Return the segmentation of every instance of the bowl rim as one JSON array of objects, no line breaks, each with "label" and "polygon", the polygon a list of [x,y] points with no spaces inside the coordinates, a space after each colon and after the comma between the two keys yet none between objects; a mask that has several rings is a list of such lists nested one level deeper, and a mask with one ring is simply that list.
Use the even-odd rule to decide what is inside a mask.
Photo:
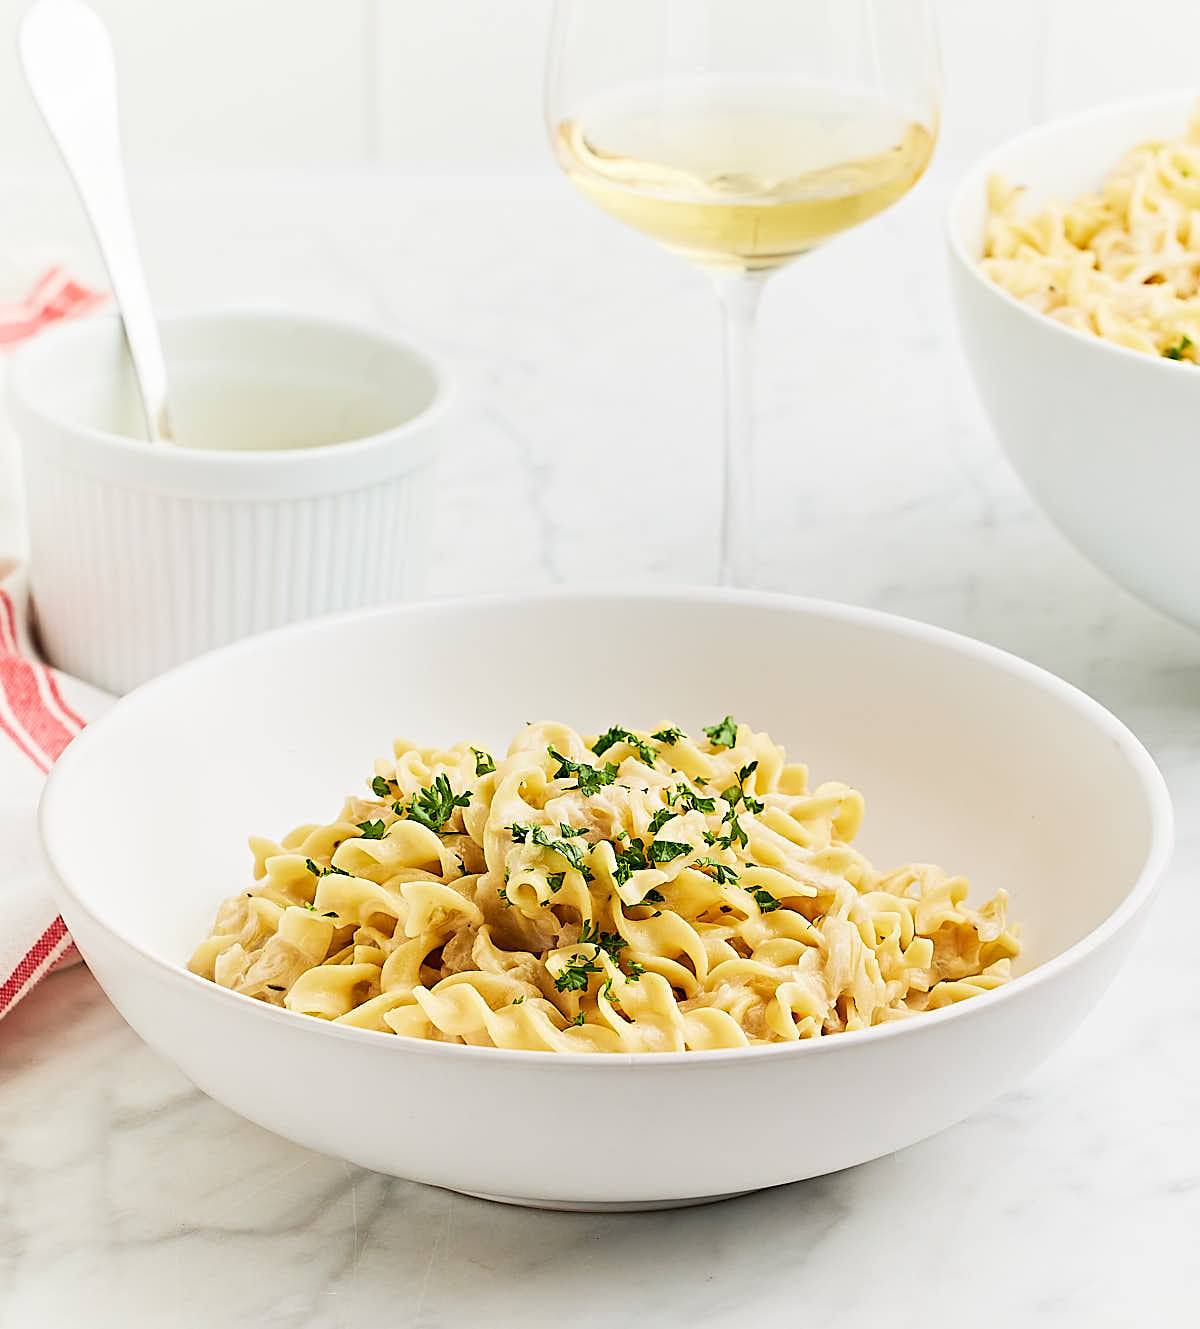
[{"label": "bowl rim", "polygon": [[290,328],[374,341],[376,350],[407,358],[427,375],[434,389],[430,401],[415,415],[375,432],[322,445],[296,448],[228,450],[173,444],[156,448],[145,441],[69,420],[40,404],[26,381],[46,359],[52,360],[62,347],[99,338],[105,330],[120,329],[120,312],[109,307],[80,318],[59,321],[13,353],[4,376],[9,410],[18,434],[31,424],[66,432],[75,446],[95,449],[98,457],[160,467],[206,479],[288,470],[325,471],[429,434],[451,405],[454,394],[453,379],[441,361],[409,340],[371,323],[265,301],[244,300],[170,307],[158,312],[160,328],[256,326],[285,330]]},{"label": "bowl rim", "polygon": [[[1200,101],[1200,91],[1195,88],[1152,93],[1108,102],[1050,120],[994,144],[986,153],[974,159],[955,184],[945,211],[946,244],[955,262],[979,288],[983,289],[1040,328],[1079,344],[1084,344],[1131,364],[1157,365],[1155,372],[1196,374],[1197,366],[1163,356],[1153,356],[1070,326],[1039,312],[987,277],[980,268],[981,257],[971,253],[963,232],[962,215],[970,201],[986,188],[987,179],[996,169],[996,160],[1015,149],[1023,149],[1108,120],[1118,121],[1128,115],[1157,108],[1186,110]],[[1118,154],[1137,146],[1131,142],[1115,150]]]},{"label": "bowl rim", "polygon": [[[1008,1003],[1051,981],[1104,946],[1133,922],[1153,899],[1174,849],[1174,809],[1165,779],[1144,745],[1120,719],[1088,694],[1045,669],[1003,649],[953,631],[880,610],[778,592],[675,584],[597,583],[584,588],[559,588],[402,602],[341,612],[281,627],[211,651],[146,682],[128,694],[75,737],[50,772],[39,801],[38,828],[43,851],[52,869],[54,893],[163,981],[206,1000],[240,1003],[249,1018],[282,1022],[295,1033],[336,1038],[382,1049],[390,1043],[396,1053],[475,1060],[484,1065],[584,1066],[596,1074],[636,1066],[703,1067],[730,1060],[829,1055],[942,1025]],[[711,606],[729,604],[828,619],[875,628],[987,663],[1034,685],[1087,718],[1122,751],[1139,781],[1151,823],[1146,857],[1125,897],[1108,916],[1077,942],[999,988],[921,1015],[826,1037],[738,1048],[656,1053],[550,1052],[450,1044],[405,1037],[396,1047],[397,1035],[335,1024],[273,1006],[222,987],[136,943],[103,923],[69,882],[56,853],[56,841],[71,819],[61,791],[80,755],[102,740],[129,705],[205,670],[218,660],[233,660],[315,632],[342,631],[348,624],[375,619],[423,615],[617,600]]]}]

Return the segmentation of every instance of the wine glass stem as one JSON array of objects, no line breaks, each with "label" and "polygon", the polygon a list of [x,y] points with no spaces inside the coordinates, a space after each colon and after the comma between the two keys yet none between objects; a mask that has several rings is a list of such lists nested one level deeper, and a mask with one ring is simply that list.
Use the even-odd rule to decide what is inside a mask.
[{"label": "wine glass stem", "polygon": [[722,585],[750,585],[755,577],[756,565],[755,475],[753,445],[753,345],[760,294],[767,274],[764,270],[716,274],[713,282],[722,307],[725,387],[724,438],[724,479],[719,580]]}]

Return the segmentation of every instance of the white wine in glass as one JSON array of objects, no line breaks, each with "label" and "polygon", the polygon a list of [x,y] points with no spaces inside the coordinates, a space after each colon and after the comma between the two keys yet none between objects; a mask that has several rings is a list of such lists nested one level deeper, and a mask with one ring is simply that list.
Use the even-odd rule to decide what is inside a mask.
[{"label": "white wine in glass", "polygon": [[755,577],[752,462],[749,417],[750,341],[762,276],[831,237],[872,217],[909,192],[928,166],[937,133],[937,57],[928,6],[919,0],[639,0],[559,0],[548,62],[548,121],[557,159],[571,181],[596,205],[713,274],[726,314],[726,439],[720,580],[744,585]]}]

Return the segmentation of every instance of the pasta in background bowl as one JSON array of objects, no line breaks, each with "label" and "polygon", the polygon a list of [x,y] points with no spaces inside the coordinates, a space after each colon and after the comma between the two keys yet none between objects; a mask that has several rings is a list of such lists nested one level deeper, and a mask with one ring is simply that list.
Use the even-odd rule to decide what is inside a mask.
[{"label": "pasta in background bowl", "polygon": [[966,357],[996,433],[1031,495],[1082,553],[1137,596],[1191,626],[1200,628],[1200,542],[1193,499],[1200,488],[1200,373],[1195,362],[1200,324],[1200,246],[1187,171],[1200,143],[1187,139],[1198,89],[1102,107],[1034,130],[992,150],[969,170],[955,191],[948,214],[952,285]]},{"label": "pasta in background bowl", "polygon": [[[95,975],[134,1029],[214,1098],[295,1142],[392,1174],[494,1198],[561,1208],[637,1208],[696,1202],[828,1172],[890,1152],[954,1122],[1017,1081],[1084,1017],[1128,950],[1170,849],[1171,813],[1162,779],[1134,737],[1096,703],[1037,668],[964,638],[880,614],[752,592],[603,590],[396,606],[297,626],[219,651],[144,686],[81,735],[50,776],[40,818],[65,920]],[[832,1035],[680,1051],[676,1035],[701,965],[726,962],[738,936],[760,963],[798,963],[821,893],[850,916],[866,863],[940,862],[971,873],[970,919],[989,918],[992,943],[1006,932],[986,901],[1007,891],[1023,945],[1011,983],[910,1016],[871,1024],[853,1001],[821,1012]],[[658,974],[672,991],[659,1050],[533,1050],[387,1035],[368,1025],[390,1004],[371,988],[399,922],[419,936],[455,898],[456,856],[475,880],[495,869],[532,925],[550,896],[573,891],[576,904],[509,975],[526,1002],[544,1001],[542,1036],[578,1035],[566,993],[603,1035],[602,984],[617,996]],[[264,879],[298,902],[265,896],[267,920],[319,921],[310,959],[363,965],[344,986],[302,993],[294,1011],[187,971],[222,899],[246,877],[245,836],[309,814],[315,821],[285,845],[259,844]],[[489,961],[479,922],[470,941],[427,949],[390,1006],[400,1023],[428,1016],[414,995]],[[418,732],[445,746],[385,758],[347,823],[321,821],[368,772],[382,733]],[[648,904],[711,925],[703,957],[652,937]],[[869,924],[887,969],[888,928],[918,971],[930,957],[903,929],[909,883]],[[716,731],[679,749],[684,778],[642,758],[673,746],[650,732],[604,728],[653,716],[689,734]],[[409,911],[368,870],[402,845],[419,846]],[[593,646],[531,668],[530,644],[575,625]],[[844,882],[815,881],[816,898],[772,875],[813,874],[824,838]],[[397,925],[357,915],[339,952],[333,936],[374,887]],[[527,811],[504,802],[490,825],[496,775],[525,781]],[[768,862],[772,819],[814,851]],[[640,840],[648,865],[616,870],[617,828]],[[578,882],[558,847],[588,825]],[[255,936],[248,932],[225,974],[249,977]],[[852,776],[870,811],[850,850],[858,802],[834,777]],[[787,769],[776,743],[806,757],[814,782]],[[580,730],[524,726],[535,715],[569,717]],[[479,1003],[467,997],[466,1041],[479,1041]],[[464,737],[498,769],[474,774],[475,752],[451,746]],[[655,643],[686,643],[662,669]],[[822,799],[789,827],[783,821],[807,797]],[[747,865],[734,822],[744,828],[759,875]],[[430,1008],[456,1039],[453,1007]],[[770,1002],[746,1026],[770,1032]],[[275,984],[292,992],[316,963]],[[759,728],[718,720],[726,706]],[[904,990],[937,990],[928,971]],[[594,912],[584,941],[585,885]],[[519,731],[512,770],[501,756]],[[718,865],[730,872],[715,907]],[[368,1028],[341,1018],[366,1011]]]}]

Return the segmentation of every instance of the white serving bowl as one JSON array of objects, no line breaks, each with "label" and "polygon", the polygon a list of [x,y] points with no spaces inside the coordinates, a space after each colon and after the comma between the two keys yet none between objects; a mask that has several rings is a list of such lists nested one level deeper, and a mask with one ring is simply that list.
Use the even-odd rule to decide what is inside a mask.
[{"label": "white serving bowl", "polygon": [[[248,1118],[301,1144],[387,1173],[495,1198],[553,1207],[658,1207],[766,1187],[858,1164],[941,1130],[1016,1083],[1085,1017],[1127,954],[1170,852],[1172,812],[1163,780],[1136,738],[1093,700],[1030,664],[957,635],[873,612],[760,593],[693,589],[530,595],[392,606],[295,626],[208,655],[140,688],[82,734],[50,774],[40,825],[66,923],[97,978],[130,1025],[206,1092]],[[867,795],[864,849],[877,863],[929,860],[970,875],[977,900],[1005,887],[1026,946],[1017,978],[1003,989],[907,1021],[808,1042],[729,1051],[639,1055],[565,1055],[452,1046],[343,1027],[277,1009],[203,981],[184,967],[223,898],[251,880],[246,837],[331,817],[399,734],[434,743],[461,739],[501,748],[525,720],[559,717],[585,730],[675,722],[694,729],[728,712],[773,734],[820,779],[846,778]]]},{"label": "white serving bowl", "polygon": [[1032,207],[1057,199],[1065,202],[1099,184],[1129,148],[1151,137],[1181,137],[1197,94],[1192,90],[1110,105],[1042,127],[998,146],[970,169],[955,191],[949,210],[949,241],[953,287],[964,347],[982,400],[1008,456],[1037,503],[1081,552],[1134,594],[1192,626],[1200,628],[1200,534],[1194,499],[1200,490],[1200,367],[1143,354],[1074,330],[1031,309],[993,283],[978,268],[984,238],[987,181],[996,171],[1029,188]]},{"label": "white serving bowl", "polygon": [[179,447],[145,443],[140,408],[120,324],[114,313],[63,324],[42,334],[14,356],[8,373],[8,408],[22,451],[30,540],[31,582],[43,647],[54,664],[109,691],[122,692],[186,659],[237,638],[306,617],[416,594],[423,590],[436,458],[446,438],[446,375],[423,352],[383,332],[321,316],[252,306],[166,316],[161,327],[170,376],[172,421]]}]

